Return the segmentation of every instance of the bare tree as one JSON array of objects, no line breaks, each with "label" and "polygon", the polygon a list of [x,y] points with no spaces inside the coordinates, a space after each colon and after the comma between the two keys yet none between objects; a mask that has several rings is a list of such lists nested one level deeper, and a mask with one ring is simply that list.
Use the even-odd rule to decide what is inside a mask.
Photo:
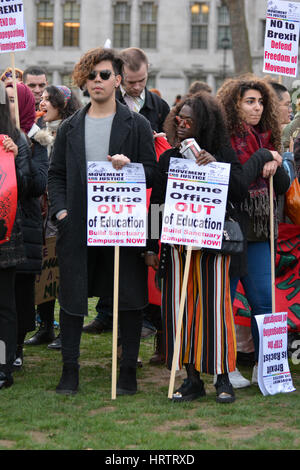
[{"label": "bare tree", "polygon": [[247,27],[245,13],[245,4],[244,0],[223,0],[223,4],[227,6],[229,12],[232,40],[232,48],[235,67],[235,72],[237,75],[245,73],[252,72],[252,61]]}]

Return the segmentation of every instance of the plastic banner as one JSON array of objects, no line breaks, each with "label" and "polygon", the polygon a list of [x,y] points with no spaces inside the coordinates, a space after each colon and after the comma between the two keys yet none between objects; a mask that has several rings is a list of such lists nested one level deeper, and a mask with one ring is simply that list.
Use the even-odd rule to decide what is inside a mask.
[{"label": "plastic banner", "polygon": [[279,313],[274,313],[264,315],[254,316],[257,322],[259,333],[259,348],[258,371],[258,384],[263,395],[274,395],[278,393],[286,393],[295,391],[292,380],[289,368],[287,348],[287,313],[283,312]]},{"label": "plastic banner", "polygon": [[12,152],[6,152],[3,147],[3,143],[4,135],[0,135],[0,245],[10,240],[11,234],[15,219],[17,206],[17,185],[15,167],[15,159]]}]

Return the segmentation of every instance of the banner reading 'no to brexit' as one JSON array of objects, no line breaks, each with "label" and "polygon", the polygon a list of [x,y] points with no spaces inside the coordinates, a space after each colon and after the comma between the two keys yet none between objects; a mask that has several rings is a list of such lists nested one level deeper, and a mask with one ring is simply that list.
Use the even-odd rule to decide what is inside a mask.
[{"label": "banner reading 'no to brexit'", "polygon": [[290,2],[279,0],[269,0],[267,10],[265,38],[264,53],[264,63],[263,72],[292,77],[297,77],[298,59],[299,29],[300,15],[300,4],[295,2]]}]

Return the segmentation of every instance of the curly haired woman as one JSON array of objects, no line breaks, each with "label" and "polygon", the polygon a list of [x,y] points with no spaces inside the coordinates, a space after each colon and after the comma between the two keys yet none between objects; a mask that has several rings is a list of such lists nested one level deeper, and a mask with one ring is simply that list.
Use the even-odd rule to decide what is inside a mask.
[{"label": "curly haired woman", "polygon": [[[274,159],[264,165],[262,172],[250,186],[246,197],[242,205],[244,236],[247,240],[244,256],[240,257],[237,264],[236,260],[233,261],[231,274],[232,280],[231,289],[233,298],[239,279],[241,281],[251,308],[251,327],[254,343],[256,364],[253,369],[252,382],[257,384],[257,369],[259,338],[257,326],[254,315],[272,313],[271,266],[270,231],[270,212],[269,177],[273,176],[274,200],[274,218],[276,222],[276,196],[285,193],[289,186],[289,177],[281,165],[282,161],[279,153],[281,146],[281,135],[280,126],[277,115],[277,98],[272,89],[266,81],[252,75],[227,80],[218,91],[217,98],[222,105],[226,116],[226,125],[231,138],[231,145],[236,152],[240,163],[244,166],[254,154],[260,156],[271,154]],[[275,238],[277,231],[277,226],[275,222]]]}]

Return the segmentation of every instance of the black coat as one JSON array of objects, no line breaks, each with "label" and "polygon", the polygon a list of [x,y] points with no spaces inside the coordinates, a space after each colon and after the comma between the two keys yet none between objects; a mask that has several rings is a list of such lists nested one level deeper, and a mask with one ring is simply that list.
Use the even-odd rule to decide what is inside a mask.
[{"label": "black coat", "polygon": [[[54,221],[58,212],[63,209],[67,209],[68,216],[57,222],[58,233],[57,238],[57,250],[60,272],[60,284],[59,299],[61,307],[67,312],[80,315],[87,315],[87,296],[99,296],[104,304],[109,304],[112,308],[113,276],[113,261],[114,249],[109,247],[95,247],[87,248],[87,185],[85,139],[85,116],[90,105],[88,105],[63,122],[58,131],[54,145],[52,158],[49,171],[48,186],[50,202],[50,214]],[[128,108],[117,101],[117,109],[112,125],[109,148],[109,155],[121,153],[129,157],[132,162],[138,162],[143,164],[146,176],[147,187],[152,187],[157,169],[156,158],[150,125],[144,117],[136,113],[132,113]],[[134,248],[120,247],[119,310],[140,309],[147,303],[147,270],[141,255],[140,249]],[[101,250],[106,250],[102,257]],[[91,262],[88,267],[88,257]]]},{"label": "black coat", "polygon": [[[268,161],[272,161],[273,157],[269,150],[263,148],[256,151],[243,166],[243,178],[247,187],[257,179],[261,174],[264,166]],[[244,235],[244,250],[242,256],[232,256],[231,262],[230,273],[232,278],[245,276],[247,273],[247,240],[248,228],[250,220],[247,211],[242,211],[238,207],[238,216],[240,225]],[[279,167],[276,172],[273,178],[273,185],[276,196],[284,194],[287,190],[289,186],[289,177],[283,167]],[[277,232],[277,228],[275,225],[275,233]],[[276,252],[276,245],[275,247],[275,254]]]},{"label": "black coat", "polygon": [[24,135],[21,134],[16,142],[18,149],[18,154],[15,160],[16,175],[18,194],[18,202],[16,216],[10,240],[0,245],[0,269],[12,267],[17,265],[24,261],[25,255],[22,232],[21,225],[21,216],[19,200],[21,197],[25,197],[29,190],[31,182],[30,159],[30,148]]},{"label": "black coat", "polygon": [[[163,125],[166,118],[170,111],[169,104],[156,94],[151,92],[145,87],[145,102],[139,113],[145,117],[150,123],[152,130],[158,132],[163,132]],[[125,102],[123,98],[120,90],[118,90],[116,95],[118,100],[125,105]]]},{"label": "black coat", "polygon": [[48,168],[49,164],[48,159],[47,148],[33,138],[32,143],[31,169],[32,173],[31,184],[26,196],[21,197],[20,203],[22,219],[22,229],[26,255],[26,261],[17,267],[17,272],[24,273],[33,273],[37,274],[41,272],[42,262],[43,230],[43,222],[41,209],[40,196],[45,192],[47,184]]}]

